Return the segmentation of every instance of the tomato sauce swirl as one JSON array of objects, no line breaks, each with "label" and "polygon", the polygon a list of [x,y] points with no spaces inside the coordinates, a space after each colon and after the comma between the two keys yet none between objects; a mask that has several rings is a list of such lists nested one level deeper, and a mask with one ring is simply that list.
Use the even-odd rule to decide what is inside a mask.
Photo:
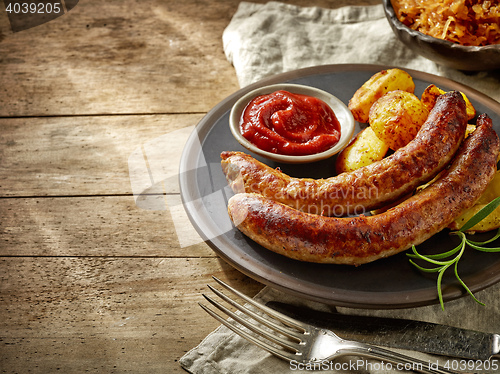
[{"label": "tomato sauce swirl", "polygon": [[309,155],[319,153],[327,150],[334,146],[340,139],[340,124],[333,110],[324,102],[317,98],[305,95],[291,93],[287,91],[281,90],[269,94],[256,97],[245,108],[240,119],[240,130],[242,135],[260,149],[277,154],[290,155]]}]

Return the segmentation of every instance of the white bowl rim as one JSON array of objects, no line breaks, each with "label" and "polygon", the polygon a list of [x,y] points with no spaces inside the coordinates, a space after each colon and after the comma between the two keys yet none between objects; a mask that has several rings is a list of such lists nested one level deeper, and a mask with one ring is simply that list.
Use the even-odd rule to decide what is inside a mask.
[{"label": "white bowl rim", "polygon": [[[229,126],[233,135],[240,144],[247,149],[252,152],[272,160],[285,163],[305,163],[319,161],[331,157],[339,152],[348,145],[354,133],[355,123],[352,113],[342,101],[332,94],[323,90],[310,86],[298,84],[286,83],[281,83],[260,87],[247,93],[238,99],[233,105],[230,113],[229,122]],[[251,100],[258,96],[272,93],[280,90],[284,90],[293,93],[307,95],[319,98],[332,108],[340,124],[341,130],[341,136],[338,142],[334,146],[327,150],[316,154],[298,156],[277,154],[263,150],[259,148],[242,136],[239,126],[240,117],[243,111]]]}]

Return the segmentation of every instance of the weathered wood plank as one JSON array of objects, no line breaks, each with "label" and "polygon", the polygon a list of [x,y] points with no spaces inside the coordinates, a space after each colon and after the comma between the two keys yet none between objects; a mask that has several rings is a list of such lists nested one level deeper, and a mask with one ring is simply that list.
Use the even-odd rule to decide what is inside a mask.
[{"label": "weathered wood plank", "polygon": [[[146,152],[149,144],[159,138],[163,138],[163,144],[171,142],[172,147],[165,147],[160,150],[165,165],[171,165],[174,172],[178,169],[178,161],[184,144],[192,129],[204,115],[198,114],[177,115],[98,116],[0,119],[0,196],[48,196],[128,194],[132,193],[129,171],[129,160],[134,151]],[[178,193],[177,177],[169,179],[164,191],[168,193]],[[146,170],[144,178],[150,178]],[[145,165],[141,164],[137,167],[144,169]],[[141,154],[133,159],[140,160]],[[148,148],[154,148],[154,144]]]},{"label": "weathered wood plank", "polygon": [[[222,33],[236,10],[240,0],[213,1],[208,0],[162,1],[141,2],[132,0],[79,1],[77,6],[67,14],[43,25],[13,34],[10,30],[5,11],[0,19],[0,116],[31,116],[118,113],[155,113],[206,112],[224,98],[239,88],[234,70],[223,54]],[[298,0],[286,2],[304,6],[318,6],[334,8],[349,4],[373,4],[381,1],[325,0],[320,1]]]},{"label": "weathered wood plank", "polygon": [[206,284],[211,282],[210,275],[215,275],[253,297],[262,286],[215,258],[181,259],[27,258],[0,258],[0,298],[2,306],[0,310],[0,366],[3,372],[64,373],[100,372],[107,373],[119,372],[146,373],[182,373],[177,360],[219,325],[196,304],[203,300],[201,293],[207,291]]},{"label": "weathered wood plank", "polygon": [[9,30],[5,14],[1,17],[3,38],[0,43],[0,116],[26,116],[117,113],[205,112],[238,88],[235,73],[223,54],[221,35],[238,2],[189,1],[175,2],[139,2],[131,0],[107,1],[80,1],[76,7],[67,14],[43,25],[13,34]]},{"label": "weathered wood plank", "polygon": [[[103,197],[0,199],[0,256],[108,256],[141,257],[215,257],[214,253],[202,240],[192,226],[187,218],[180,217],[178,213],[173,217],[169,210],[148,210],[137,207],[132,196]],[[159,206],[165,203],[165,196],[156,196]],[[184,229],[176,232],[176,225]]]}]

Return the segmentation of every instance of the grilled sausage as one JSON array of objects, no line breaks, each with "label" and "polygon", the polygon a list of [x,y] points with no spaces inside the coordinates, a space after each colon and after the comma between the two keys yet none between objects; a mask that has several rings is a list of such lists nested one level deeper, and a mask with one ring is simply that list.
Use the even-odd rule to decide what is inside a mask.
[{"label": "grilled sausage", "polygon": [[268,249],[294,259],[311,262],[358,265],[393,255],[421,243],[446,227],[455,218],[477,201],[496,172],[496,161],[499,150],[499,139],[493,128],[489,117],[482,115],[478,120],[478,127],[463,143],[452,164],[430,185],[402,203],[379,215],[350,217],[326,217],[305,213],[269,199],[261,195],[244,193],[234,195],[229,201],[228,212],[235,225],[247,236]]},{"label": "grilled sausage", "polygon": [[437,103],[414,140],[387,158],[349,173],[345,173],[326,179],[306,179],[294,178],[267,166],[242,152],[225,152],[221,154],[223,171],[233,191],[237,193],[246,192],[253,192],[305,212],[329,216],[338,216],[361,213],[384,206],[411,192],[418,186],[429,181],[443,169],[454,156],[464,136],[467,123],[465,102],[459,92],[451,92],[439,97]]}]

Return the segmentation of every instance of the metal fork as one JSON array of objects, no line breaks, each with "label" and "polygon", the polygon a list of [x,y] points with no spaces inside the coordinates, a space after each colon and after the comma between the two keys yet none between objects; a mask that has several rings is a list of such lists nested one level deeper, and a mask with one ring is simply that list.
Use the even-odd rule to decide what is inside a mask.
[{"label": "metal fork", "polygon": [[[246,317],[236,314],[218,302],[203,294],[206,300],[233,320],[228,320],[201,303],[198,304],[213,317],[235,333],[269,352],[274,355],[291,363],[306,365],[325,363],[342,356],[359,356],[376,359],[386,363],[392,363],[390,368],[432,374],[457,374],[439,366],[372,345],[343,339],[331,331],[313,326],[284,315],[246,296],[215,277],[212,277],[216,282],[261,312],[266,314],[269,318],[264,318],[261,314],[257,313],[238,303],[217,289],[209,285],[208,286],[216,295],[240,311]],[[239,324],[252,331],[255,335],[243,329]],[[259,323],[250,322],[250,318]]]}]

